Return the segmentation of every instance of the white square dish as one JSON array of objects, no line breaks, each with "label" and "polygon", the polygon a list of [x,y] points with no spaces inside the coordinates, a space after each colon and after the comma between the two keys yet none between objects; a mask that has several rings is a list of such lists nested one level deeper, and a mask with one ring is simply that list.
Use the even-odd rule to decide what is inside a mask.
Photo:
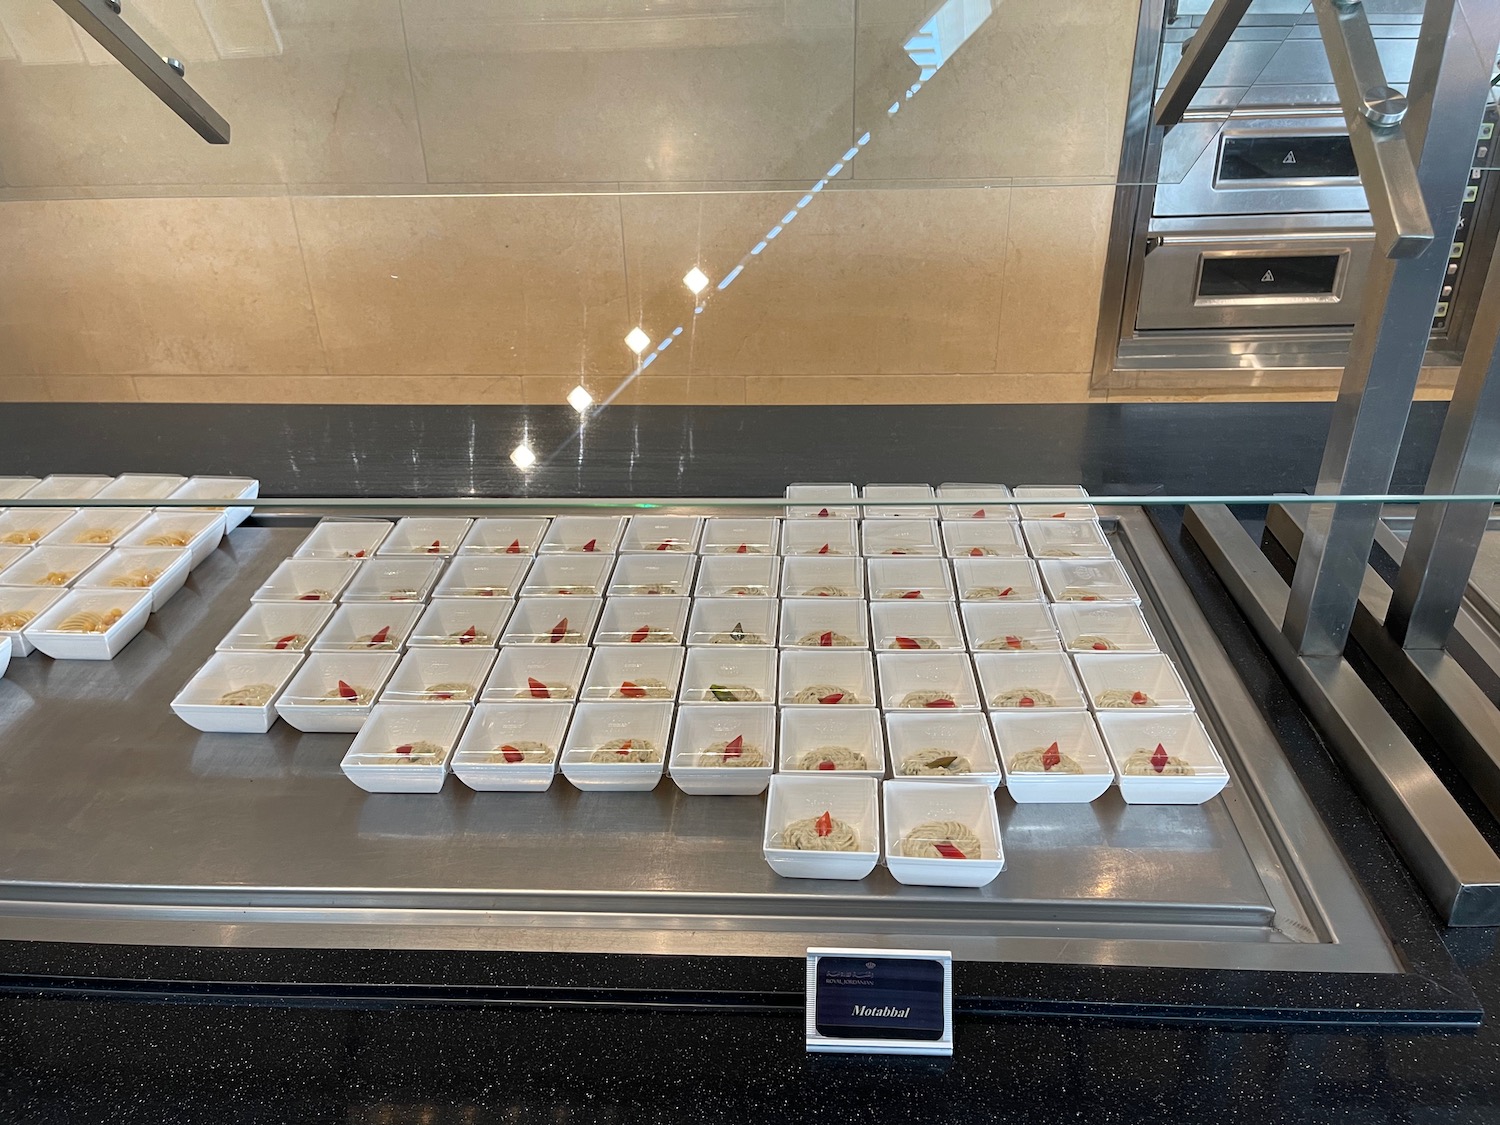
[{"label": "white square dish", "polygon": [[945,483],[936,488],[936,496],[940,503],[940,518],[945,521],[1015,521],[1018,517],[1016,508],[996,498],[1008,498],[1012,496],[1011,488],[1002,484],[964,483]]},{"label": "white square dish", "polygon": [[[1085,803],[1097,799],[1114,783],[1115,774],[1092,716],[1088,712],[1050,710],[1036,713],[995,712],[990,715],[1010,795],[1017,803]],[[1057,760],[1048,762],[1048,757],[1055,744]]]},{"label": "white square dish", "polygon": [[377,697],[397,665],[399,654],[384,652],[315,652],[308,657],[276,701],[276,712],[293,727],[306,733],[358,731],[368,717]]},{"label": "white square dish", "polygon": [[885,709],[927,711],[979,710],[981,702],[968,655],[963,652],[879,652],[877,656],[881,706]]},{"label": "white square dish", "polygon": [[1086,709],[1086,703],[1071,662],[1064,653],[985,652],[976,654],[973,658],[978,675],[985,707],[994,710]]},{"label": "white square dish", "polygon": [[35,548],[0,572],[0,584],[11,586],[40,586],[50,588],[69,587],[109,554],[109,547],[49,546]]},{"label": "white square dish", "polygon": [[854,484],[846,482],[832,483],[793,483],[784,490],[786,499],[798,502],[799,506],[787,506],[784,514],[789,518],[857,519],[860,514],[859,508],[851,503],[858,495]]},{"label": "white square dish", "polygon": [[150,509],[144,508],[118,509],[81,509],[42,538],[41,546],[113,546],[130,530],[152,513]]},{"label": "white square dish", "polygon": [[575,787],[586,790],[625,791],[649,791],[658,785],[666,764],[674,706],[669,702],[618,703],[578,703],[561,756],[560,770]]},{"label": "white square dish", "polygon": [[520,589],[521,597],[601,597],[606,590],[608,577],[615,563],[613,554],[559,554],[539,556],[532,564]]},{"label": "white square dish", "polygon": [[[377,557],[350,564],[357,568],[352,579],[342,593],[341,600],[348,602],[422,602],[427,598],[443,568],[442,560],[410,557]],[[315,560],[292,560],[311,562]]]},{"label": "white square dish", "polygon": [[15,508],[0,513],[0,545],[30,547],[38,544],[48,535],[78,513],[78,508]]},{"label": "white square dish", "polygon": [[146,589],[150,591],[152,612],[159,611],[185,583],[191,570],[191,554],[186,548],[118,548],[75,583],[75,589]]},{"label": "white square dish", "polygon": [[451,762],[452,772],[468,787],[480,791],[540,792],[550,788],[574,707],[567,702],[540,702],[528,704],[510,703],[482,703],[476,707]]},{"label": "white square dish", "polygon": [[1158,647],[1141,612],[1133,603],[1060,603],[1049,607],[1065,647],[1073,652],[1156,652]]},{"label": "white square dish", "polygon": [[[1096,717],[1119,781],[1122,796],[1127,803],[1160,804],[1199,804],[1217,795],[1228,784],[1228,773],[1202,724],[1194,712],[1103,712]],[[1177,768],[1183,762],[1193,773],[1181,774],[1169,772]]]},{"label": "white square dish", "polygon": [[1126,602],[1139,603],[1140,599],[1124,569],[1116,560],[1044,560],[1038,564],[1050,599],[1054,602]]},{"label": "white square dish", "polygon": [[324,519],[309,534],[294,552],[293,558],[362,559],[371,557],[390,533],[393,525],[385,520],[345,519]]},{"label": "white square dish", "polygon": [[[280,652],[261,653],[241,652],[218,652],[207,661],[176,696],[171,705],[173,712],[190,726],[204,732],[266,733],[274,723],[276,718],[275,701],[302,662],[301,654]],[[237,704],[223,702],[235,692],[244,692],[245,703]]]},{"label": "white square dish", "polygon": [[1027,548],[1017,523],[1011,520],[982,519],[946,520],[942,525],[943,552],[950,558],[1028,558]]},{"label": "white square dish", "polygon": [[[646,554],[620,555],[611,574],[607,590],[608,596],[687,596],[691,594],[693,578],[697,564],[696,556],[675,554],[660,554],[654,552]],[[548,561],[562,561],[560,556]]]},{"label": "white square dish", "polygon": [[509,645],[502,648],[481,696],[483,703],[518,702],[526,704],[578,698],[592,650],[582,645]]},{"label": "white square dish", "polygon": [[[342,651],[359,652],[401,651],[423,610],[419,603],[364,602],[351,602],[338,607],[311,644],[311,651],[324,652]],[[268,606],[274,603],[260,603]]]},{"label": "white square dish", "polygon": [[302,653],[308,650],[335,612],[335,606],[330,603],[284,603],[268,602],[253,604],[217,645],[217,651]]},{"label": "white square dish", "polygon": [[780,702],[782,706],[837,707],[874,706],[876,699],[873,663],[869,652],[863,649],[819,647],[783,651],[780,655]]},{"label": "white square dish", "polygon": [[691,645],[776,646],[778,634],[779,602],[773,598],[731,598],[719,599],[699,598],[694,601],[687,631],[687,643]]},{"label": "white square dish", "polygon": [[1096,711],[1157,709],[1166,710],[1192,710],[1194,704],[1169,657],[1159,653],[1140,654],[1120,653],[1078,653],[1073,658],[1085,688],[1090,707]]},{"label": "white square dish", "polygon": [[[258,498],[260,483],[257,479],[219,476],[192,476],[170,496],[171,500],[216,501],[244,500]],[[243,505],[219,509],[224,514],[226,533],[240,526],[253,512],[253,506]]]},{"label": "white square dish", "polygon": [[688,650],[679,698],[684,703],[728,704],[737,703],[769,703],[776,699],[777,653],[772,648],[728,646],[698,646]]},{"label": "white square dish", "polygon": [[[933,785],[911,780],[893,780],[883,785],[886,864],[892,876],[902,884],[961,887],[982,887],[993,881],[1006,866],[992,790],[978,782]],[[935,849],[939,854],[928,856],[906,854],[914,846],[920,850]],[[951,836],[958,835],[968,850],[961,850]],[[968,841],[964,828],[975,837]]]},{"label": "white square dish", "polygon": [[702,795],[753,795],[766,791],[775,763],[776,707],[759,705],[713,706],[684,705],[678,709],[668,769],[674,782],[686,793]]},{"label": "white square dish", "polygon": [[699,597],[775,597],[780,589],[781,560],[775,556],[734,555],[730,556],[704,556],[699,563],[695,594]]},{"label": "white square dish", "polygon": [[421,556],[446,557],[456,553],[460,544],[470,532],[472,520],[460,517],[405,517],[398,520],[377,549],[379,556]]},{"label": "white square dish", "polygon": [[928,484],[868,484],[861,491],[861,498],[868,502],[863,506],[862,515],[865,519],[905,519],[936,520],[937,508],[931,502],[934,497],[934,489]]},{"label": "white square dish", "polygon": [[619,547],[620,553],[675,552],[693,553],[696,549],[701,531],[702,521],[701,517],[637,515],[630,518]]},{"label": "white square dish", "polygon": [[1002,776],[994,744],[993,733],[986,716],[977,712],[951,712],[947,713],[912,711],[886,714],[887,742],[893,776],[924,783],[947,783],[955,781],[979,781],[993,791],[998,787]]},{"label": "white square dish", "polygon": [[10,499],[19,498],[23,496],[38,483],[38,478],[27,476],[0,476],[0,499]]},{"label": "white square dish", "polygon": [[122,473],[94,495],[98,499],[133,500],[151,501],[168,498],[187,481],[185,476],[173,474],[154,474]]},{"label": "white square dish", "polygon": [[774,518],[718,516],[704,520],[700,551],[704,555],[776,555],[780,542],[780,521]]},{"label": "white square dish", "polygon": [[690,599],[685,597],[642,596],[638,597],[611,597],[605,602],[594,640],[596,646],[622,644],[659,644],[680,645],[684,643]]},{"label": "white square dish", "polygon": [[504,518],[482,518],[474,520],[469,532],[460,545],[459,554],[488,554],[535,555],[550,522],[547,517],[508,517]]},{"label": "white square dish", "polygon": [[168,509],[155,511],[130,530],[117,544],[121,547],[178,547],[187,549],[191,556],[191,567],[195,568],[203,563],[221,543],[225,533],[224,512],[180,511]]},{"label": "white square dish", "polygon": [[151,612],[151,594],[149,590],[75,590],[68,593],[24,629],[25,638],[34,648],[55,659],[110,660],[142,631]]},{"label": "white square dish", "polygon": [[1053,652],[1061,651],[1061,643],[1048,605],[1035,602],[963,602],[960,607],[969,649],[975,652],[989,651],[1014,652],[1038,651]]},{"label": "white square dish", "polygon": [[543,555],[560,553],[611,554],[616,552],[625,529],[626,517],[569,515],[557,517],[553,519],[538,548],[538,553]]},{"label": "white square dish", "polygon": [[1018,501],[1017,507],[1021,520],[1097,520],[1097,511],[1088,502],[1089,496],[1088,491],[1079,486],[1050,486],[1018,486],[1013,491],[1014,500]]},{"label": "white square dish", "polygon": [[532,644],[547,645],[588,645],[591,639],[603,605],[602,599],[581,597],[521,597],[511,615],[502,638],[502,645]]},{"label": "white square dish", "polygon": [[870,608],[872,641],[876,649],[909,651],[928,650],[964,650],[965,645],[954,603],[943,601],[904,601],[874,602]]},{"label": "white square dish", "polygon": [[864,598],[864,569],[862,560],[854,558],[787,557],[783,562],[781,587],[783,598]]},{"label": "white square dish", "polygon": [[380,702],[416,705],[435,705],[451,703],[471,703],[478,700],[497,654],[493,648],[410,648],[400,661],[380,695]]},{"label": "white square dish", "polygon": [[100,475],[52,474],[42,479],[24,493],[24,498],[31,500],[58,500],[67,501],[88,499],[94,496],[113,481],[115,477]]},{"label": "white square dish", "polygon": [[938,557],[944,553],[937,521],[933,519],[915,519],[867,518],[861,524],[862,553],[868,557],[898,557],[902,556],[925,557]]},{"label": "white square dish", "polygon": [[9,635],[0,635],[0,678],[3,678],[11,663],[13,651],[13,643]]},{"label": "white square dish", "polygon": [[1039,559],[1052,558],[1113,559],[1113,552],[1099,524],[1089,520],[1023,520],[1021,526],[1031,556]]},{"label": "white square dish", "polygon": [[589,702],[675,700],[681,680],[685,658],[685,649],[678,647],[642,645],[638,646],[608,646],[595,649],[583,684],[581,698]]},{"label": "white square dish", "polygon": [[0,573],[8,567],[26,557],[30,552],[32,548],[26,546],[10,545],[0,545]]},{"label": "white square dish", "polygon": [[277,566],[267,580],[252,596],[251,602],[294,601],[325,602],[336,601],[358,572],[361,564],[355,561],[312,559],[288,559]]},{"label": "white square dish", "polygon": [[867,577],[871,600],[952,600],[955,595],[948,562],[943,558],[871,559],[867,561]]},{"label": "white square dish", "polygon": [[[878,798],[879,782],[873,778],[778,774],[771,778],[762,851],[770,867],[781,877],[854,880],[870,875],[879,859],[880,844]],[[838,834],[844,824],[853,832],[854,850],[816,850],[793,846],[789,829],[794,829],[797,840],[821,835],[816,824],[825,817],[829,837]]]},{"label": "white square dish", "polygon": [[406,706],[380,703],[375,707],[341,762],[341,771],[360,788],[373,793],[438,793],[445,782],[450,757],[469,716],[469,708],[461,706]]},{"label": "white square dish", "polygon": [[460,555],[449,563],[433,590],[433,596],[437,598],[514,598],[518,596],[525,576],[532,561],[532,556],[475,555],[467,556]]},{"label": "white square dish", "polygon": [[787,519],[782,526],[782,555],[787,556],[855,556],[859,555],[858,526],[855,521],[842,519],[815,519]]},{"label": "white square dish", "polygon": [[778,768],[781,772],[826,774],[832,773],[881,778],[886,774],[885,738],[880,713],[872,707],[781,708]]},{"label": "white square dish", "polygon": [[1040,579],[1034,563],[1020,559],[958,558],[952,562],[958,596],[961,601],[1002,602],[1007,603],[1044,601],[1045,597]]},{"label": "white square dish", "polygon": [[25,637],[23,629],[63,597],[66,592],[62,589],[32,586],[22,587],[0,586],[0,636],[5,636],[11,641],[13,657],[25,657],[33,651],[34,647]]},{"label": "white square dish", "polygon": [[784,600],[781,604],[779,644],[784,648],[870,648],[870,637],[867,604],[862,599],[844,598],[800,598]]},{"label": "white square dish", "polygon": [[496,647],[515,603],[508,599],[434,598],[419,618],[406,641],[407,647]]}]

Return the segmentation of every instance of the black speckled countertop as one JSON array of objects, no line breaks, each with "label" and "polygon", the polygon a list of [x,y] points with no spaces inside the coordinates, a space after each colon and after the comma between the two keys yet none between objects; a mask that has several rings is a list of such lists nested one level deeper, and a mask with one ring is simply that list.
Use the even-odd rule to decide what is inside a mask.
[{"label": "black speckled countertop", "polygon": [[[716,1011],[666,998],[643,1008],[518,1002],[517,973],[594,975],[589,959],[513,962],[505,973],[477,953],[423,966],[420,977],[450,985],[401,998],[368,987],[408,979],[409,955],[378,952],[144,949],[0,944],[0,1122],[556,1122],[828,1120],[843,1121],[1090,1121],[1456,1122],[1500,1120],[1500,1042],[1491,1022],[1472,1032],[1330,1031],[1274,1023],[1263,989],[1299,990],[1299,980],[1275,973],[1243,987],[1255,993],[1255,1028],[1159,1022],[1166,1005],[1190,1011],[1193,991],[1148,970],[1076,970],[1109,974],[1109,988],[1040,966],[1002,966],[996,1014],[961,1014],[952,1061],[806,1056],[799,1010],[784,1007],[786,965],[743,966],[721,979],[705,964],[705,988],[735,988],[738,1004]],[[0,473],[184,471],[259,475],[265,495],[536,495],[777,494],[789,479],[1079,481],[1099,493],[1270,492],[1306,489],[1314,477],[1329,410],[1323,404],[1138,406],[613,409],[591,422],[580,444],[570,412],[554,408],[398,408],[7,405],[12,442],[0,451]],[[1165,541],[1228,645],[1397,942],[1427,984],[1461,1004],[1495,1010],[1500,986],[1495,930],[1440,931],[1308,723],[1167,509],[1157,516]],[[1417,405],[1394,487],[1419,490],[1443,407]],[[650,962],[614,965],[633,1002],[649,1001]],[[506,457],[523,433],[544,461],[524,479]],[[1218,982],[1214,1016],[1232,1019],[1235,981]],[[1091,1018],[1054,1014],[1085,984]],[[245,982],[216,992],[194,982]],[[479,987],[507,976],[510,992]]]}]

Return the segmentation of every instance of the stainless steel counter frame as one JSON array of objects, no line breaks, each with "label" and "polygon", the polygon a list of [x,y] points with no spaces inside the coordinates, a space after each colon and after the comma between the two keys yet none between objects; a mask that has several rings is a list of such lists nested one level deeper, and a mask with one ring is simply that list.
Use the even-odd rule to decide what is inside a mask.
[{"label": "stainless steel counter frame", "polygon": [[199,735],[169,713],[168,700],[243,610],[253,589],[300,539],[303,529],[248,526],[237,531],[123,654],[110,664],[55,664],[38,655],[15,663],[0,688],[0,938],[149,944],[658,953],[797,957],[809,944],[940,945],[964,960],[1393,973],[1402,963],[1144,513],[1128,509],[1105,512],[1114,547],[1141,589],[1154,630],[1174,652],[1232,770],[1225,795],[1201,807],[1126,806],[1114,792],[1092,806],[1020,806],[999,797],[1009,869],[985,891],[902,887],[881,868],[861,883],[781,880],[759,855],[764,799],[687,797],[666,780],[650,794],[581,794],[560,778],[546,795],[471,793],[453,778],[438,796],[368,795],[346,781],[337,768],[351,735],[301,735],[280,724],[268,735]]}]

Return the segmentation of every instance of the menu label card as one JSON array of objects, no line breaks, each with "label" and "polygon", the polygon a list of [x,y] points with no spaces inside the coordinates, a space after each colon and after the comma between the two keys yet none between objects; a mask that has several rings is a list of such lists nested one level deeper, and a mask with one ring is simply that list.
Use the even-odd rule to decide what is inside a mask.
[{"label": "menu label card", "polygon": [[952,1055],[952,959],[949,951],[908,951],[814,948],[808,950],[807,977],[807,1050],[826,1052]]}]

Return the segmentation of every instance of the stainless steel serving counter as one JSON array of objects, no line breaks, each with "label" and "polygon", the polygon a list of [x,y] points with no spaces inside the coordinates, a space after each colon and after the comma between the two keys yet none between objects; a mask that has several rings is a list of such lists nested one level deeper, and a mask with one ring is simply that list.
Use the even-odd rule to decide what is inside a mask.
[{"label": "stainless steel serving counter", "polygon": [[0,937],[194,945],[437,948],[799,956],[809,944],[938,945],[965,959],[1398,973],[1400,960],[1283,758],[1281,750],[1140,511],[1104,512],[1116,552],[1135,578],[1154,630],[1189,673],[1189,686],[1228,760],[1233,781],[1223,795],[1202,806],[1126,806],[1114,790],[1090,806],[1015,805],[1002,791],[997,803],[1009,866],[994,883],[980,891],[899,886],[883,869],[856,883],[780,879],[760,856],[764,797],[687,797],[666,779],[650,794],[581,794],[560,777],[546,794],[475,793],[452,778],[440,795],[370,795],[346,781],[338,767],[351,735],[304,735],[280,723],[267,735],[199,734],[172,715],[168,702],[246,607],[252,591],[304,536],[305,527],[246,526],[238,529],[113,663],[55,663],[40,655],[15,661],[0,687]]}]

